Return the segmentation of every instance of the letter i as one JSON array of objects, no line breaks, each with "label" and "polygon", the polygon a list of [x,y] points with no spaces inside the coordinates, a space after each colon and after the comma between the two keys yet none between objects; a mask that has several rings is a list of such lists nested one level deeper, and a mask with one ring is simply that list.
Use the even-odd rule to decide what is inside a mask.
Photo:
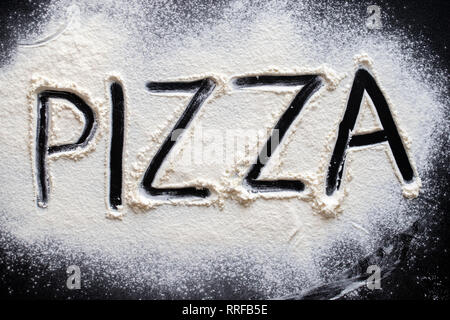
[{"label": "letter i", "polygon": [[123,162],[124,128],[124,98],[122,86],[117,82],[113,82],[110,87],[111,98],[112,102],[111,123],[111,134],[110,157],[109,202],[110,208],[117,210],[122,204],[122,198]]}]

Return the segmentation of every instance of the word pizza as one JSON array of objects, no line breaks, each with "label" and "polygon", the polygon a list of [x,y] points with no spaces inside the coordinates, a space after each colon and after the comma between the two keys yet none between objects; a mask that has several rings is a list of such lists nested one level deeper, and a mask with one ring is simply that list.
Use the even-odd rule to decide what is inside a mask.
[{"label": "word pizza", "polygon": [[[329,164],[325,184],[325,192],[330,197],[340,187],[347,150],[350,148],[387,142],[404,183],[409,183],[414,180],[415,174],[409,158],[387,102],[373,76],[363,67],[356,71],[344,115],[339,126],[337,138]],[[56,89],[52,90],[47,89],[39,92],[37,96],[36,169],[38,196],[37,202],[40,207],[47,207],[49,195],[49,181],[47,163],[47,157],[52,154],[85,148],[96,134],[97,124],[96,114],[86,102],[75,93]],[[257,156],[256,160],[249,168],[242,184],[252,192],[275,192],[286,191],[303,192],[305,188],[304,182],[297,180],[258,180],[258,176],[296,118],[300,116],[302,109],[307,102],[323,84],[323,79],[318,75],[265,75],[235,78],[233,82],[234,89],[262,86],[302,86],[287,109],[278,120],[273,129],[277,136],[275,140],[274,132],[267,140]],[[150,197],[163,196],[168,198],[187,197],[196,197],[205,198],[210,196],[210,189],[192,186],[180,188],[157,188],[152,185],[159,169],[178,139],[173,139],[172,134],[181,129],[186,129],[195,117],[202,105],[215,89],[216,83],[210,77],[201,80],[186,82],[149,82],[146,87],[153,92],[188,92],[194,95],[149,164],[141,182],[141,187]],[[119,82],[115,81],[109,86],[112,104],[111,108],[111,135],[109,159],[109,207],[114,210],[122,205],[123,167],[125,107],[123,88]],[[49,102],[51,98],[65,99],[73,104],[85,117],[85,125],[81,135],[75,143],[60,145],[49,145]],[[374,132],[362,134],[353,134],[364,92],[368,94],[372,100],[383,129]]]}]

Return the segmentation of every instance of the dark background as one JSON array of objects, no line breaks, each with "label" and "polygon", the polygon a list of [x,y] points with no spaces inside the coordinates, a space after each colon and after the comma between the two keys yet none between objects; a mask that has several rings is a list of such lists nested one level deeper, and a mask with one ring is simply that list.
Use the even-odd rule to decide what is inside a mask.
[{"label": "dark background", "polygon": [[[450,293],[450,234],[450,220],[448,212],[450,175],[448,167],[449,161],[449,141],[447,128],[436,151],[439,157],[433,157],[432,171],[428,173],[436,193],[432,199],[417,199],[417,206],[428,213],[426,219],[417,221],[411,228],[400,235],[386,239],[384,246],[394,245],[394,250],[387,255],[382,245],[379,250],[359,263],[342,276],[342,282],[332,283],[313,290],[300,298],[326,299],[332,297],[341,289],[346,280],[357,279],[363,277],[366,266],[376,262],[386,267],[381,290],[370,291],[362,287],[358,292],[356,299],[450,299]],[[8,299],[24,298],[31,299],[102,298],[139,298],[123,288],[110,286],[111,277],[107,279],[99,273],[82,274],[89,283],[89,290],[68,291],[65,286],[65,269],[50,273],[47,265],[34,263],[34,257],[27,252],[26,248],[5,245],[9,241],[8,234],[0,233],[0,297]],[[450,67],[448,17],[450,13],[450,1],[429,1],[409,0],[407,1],[374,1],[369,3],[353,1],[361,10],[361,15],[366,16],[365,8],[370,4],[377,4],[383,7],[383,15],[395,16],[385,28],[394,30],[401,29],[419,36],[430,49],[430,53],[440,57],[439,67],[448,78]],[[29,2],[31,1],[0,1],[0,67],[7,63],[14,53],[17,42],[17,27],[19,23],[24,30],[31,28],[41,19],[49,1]],[[236,299],[259,298],[258,294],[242,290],[241,295],[230,297]],[[19,256],[9,254],[11,250],[20,251],[20,259],[13,258]],[[35,286],[36,278],[47,286]],[[346,295],[342,299],[355,299],[353,295]],[[450,113],[447,105],[446,112],[447,121]],[[155,297],[149,291],[147,298]],[[2,181],[2,185],[7,186],[7,181]],[[445,93],[449,91],[447,86]],[[81,259],[79,265],[83,265]]]}]

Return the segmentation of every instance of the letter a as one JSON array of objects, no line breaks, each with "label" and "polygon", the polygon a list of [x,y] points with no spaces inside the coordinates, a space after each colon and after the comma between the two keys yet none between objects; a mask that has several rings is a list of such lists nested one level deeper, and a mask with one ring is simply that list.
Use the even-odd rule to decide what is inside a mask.
[{"label": "letter a", "polygon": [[[340,186],[344,167],[347,148],[377,144],[387,141],[392,153],[397,166],[405,183],[409,183],[414,180],[415,174],[402,141],[386,100],[372,75],[366,69],[359,69],[356,73],[349,97],[345,113],[339,127],[338,135],[334,149],[328,169],[326,184],[326,191],[327,195],[332,195]],[[354,135],[353,133],[360,109],[361,104],[365,90],[368,93],[374,105],[383,129],[378,131],[365,134]]]}]

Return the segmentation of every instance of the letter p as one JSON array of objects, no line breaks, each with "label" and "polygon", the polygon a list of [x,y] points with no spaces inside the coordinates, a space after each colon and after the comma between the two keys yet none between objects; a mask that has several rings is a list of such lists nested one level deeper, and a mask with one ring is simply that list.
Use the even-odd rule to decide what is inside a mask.
[{"label": "letter p", "polygon": [[[49,183],[47,163],[47,157],[52,154],[70,151],[85,148],[94,135],[96,130],[97,124],[95,113],[93,111],[82,98],[72,92],[56,90],[45,90],[38,93],[37,102],[36,154],[35,158],[37,187],[37,203],[39,207],[43,208],[47,207],[49,192]],[[48,145],[49,129],[49,98],[63,99],[69,101],[82,113],[85,119],[85,126],[81,135],[76,142],[67,144],[50,146]]]}]

